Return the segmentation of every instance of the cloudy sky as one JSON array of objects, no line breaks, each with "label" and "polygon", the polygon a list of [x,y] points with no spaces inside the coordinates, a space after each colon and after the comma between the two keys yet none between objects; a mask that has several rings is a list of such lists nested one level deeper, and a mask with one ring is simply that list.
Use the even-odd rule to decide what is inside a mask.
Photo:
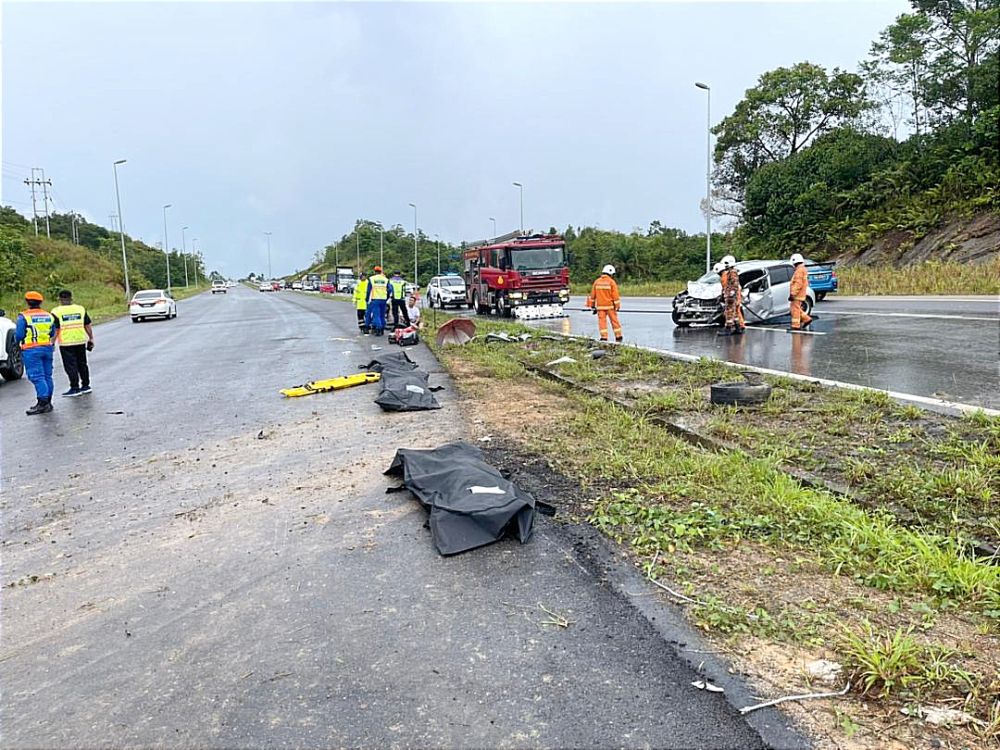
[{"label": "cloudy sky", "polygon": [[713,122],[726,115],[763,71],[800,61],[854,68],[880,30],[908,7],[904,0],[841,2],[576,4],[484,3],[57,3],[4,1],[2,13],[2,202],[30,214],[30,196],[22,182],[32,166],[43,167],[54,184],[56,210],[77,210],[104,226],[115,209],[112,161],[125,158],[120,174],[126,231],[151,243],[163,240],[162,204],[174,204],[168,213],[170,245],[180,246],[182,224],[198,240],[209,266],[236,275],[264,268],[266,230],[271,232],[275,274],[304,267],[316,250],[350,230],[358,216],[412,227],[414,201],[421,230],[453,242],[490,235],[490,216],[496,217],[500,231],[518,228],[517,180],[523,183],[526,228],[588,224],[625,230],[657,220],[695,233],[704,227],[698,204],[704,193],[706,99],[694,80],[711,83]]}]

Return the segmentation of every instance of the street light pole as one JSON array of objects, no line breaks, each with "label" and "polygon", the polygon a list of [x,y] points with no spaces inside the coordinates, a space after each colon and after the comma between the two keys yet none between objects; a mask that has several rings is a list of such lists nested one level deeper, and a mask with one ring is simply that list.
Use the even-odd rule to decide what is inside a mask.
[{"label": "street light pole", "polygon": [[267,236],[267,247],[268,269],[268,281],[270,281],[272,277],[271,260],[271,256],[270,237],[272,233],[268,231],[263,233]]},{"label": "street light pole", "polygon": [[519,189],[520,203],[520,234],[523,235],[524,233],[523,208],[523,184],[515,181],[511,184]]},{"label": "street light pole", "polygon": [[441,273],[441,259],[440,246],[439,235],[435,233],[435,243],[437,254],[437,273],[440,277]]},{"label": "street light pole", "polygon": [[384,268],[384,227],[380,222],[379,226],[380,232],[380,260],[379,265]]},{"label": "street light pole", "polygon": [[131,298],[129,275],[124,236],[124,226],[123,215],[121,207],[119,185],[117,171],[117,166],[127,162],[124,159],[113,162],[113,166],[116,196],[118,215],[118,222],[123,264],[126,298],[127,305]]},{"label": "street light pole", "polygon": [[[194,260],[193,265],[194,265],[195,281],[195,285],[197,286],[199,282],[198,264],[198,260]],[[196,242],[199,240],[196,238],[192,238],[192,253],[197,259],[198,255],[196,248]]]},{"label": "street light pole", "polygon": [[357,226],[355,231],[356,237],[356,264],[359,275],[361,271],[360,254],[360,241],[359,234]]},{"label": "street light pole", "polygon": [[492,235],[494,244],[496,241],[497,235],[496,224],[496,220],[493,216],[489,219],[492,223],[493,234]]},{"label": "street light pole", "polygon": [[185,288],[189,287],[188,271],[186,247],[186,230],[190,227],[184,226],[182,228],[182,256],[184,260]]},{"label": "street light pole", "polygon": [[696,82],[695,87],[706,91],[707,99],[706,159],[706,272],[711,270],[711,238],[712,216],[711,191],[711,90],[709,85],[701,82]]},{"label": "street light pole", "polygon": [[166,260],[167,274],[167,291],[171,292],[171,276],[170,265],[169,246],[167,234],[167,217],[166,213],[168,208],[172,207],[172,204],[164,204],[163,209],[164,235],[164,252]]},{"label": "street light pole", "polygon": [[415,203],[408,203],[414,209],[414,279],[413,284],[418,287],[418,260],[417,219],[417,207]]}]

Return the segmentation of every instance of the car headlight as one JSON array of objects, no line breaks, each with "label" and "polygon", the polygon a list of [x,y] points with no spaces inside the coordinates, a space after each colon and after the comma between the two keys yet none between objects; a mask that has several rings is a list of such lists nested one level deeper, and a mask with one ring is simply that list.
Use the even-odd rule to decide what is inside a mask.
[{"label": "car headlight", "polygon": [[558,293],[560,297],[564,297],[568,298],[569,296],[569,290],[567,289],[561,289]]},{"label": "car headlight", "polygon": [[522,292],[511,292],[509,295],[510,298],[515,299],[520,299],[524,296]]}]

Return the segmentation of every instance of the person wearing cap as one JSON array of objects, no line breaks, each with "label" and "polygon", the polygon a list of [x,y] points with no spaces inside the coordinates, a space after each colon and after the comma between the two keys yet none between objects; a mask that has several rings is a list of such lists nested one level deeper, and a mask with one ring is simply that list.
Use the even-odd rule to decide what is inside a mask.
[{"label": "person wearing cap", "polygon": [[53,409],[51,401],[54,388],[52,379],[55,319],[53,315],[42,308],[43,297],[38,291],[30,291],[25,294],[26,309],[18,315],[15,327],[15,340],[21,347],[24,366],[29,381],[34,385],[36,393],[36,403],[26,411],[27,416],[51,412]]},{"label": "person wearing cap", "polygon": [[388,288],[389,280],[382,272],[381,266],[375,266],[373,275],[369,277],[367,293],[367,308],[366,323],[369,330],[377,336],[383,336],[386,324],[386,308],[388,296]]},{"label": "person wearing cap", "polygon": [[59,305],[52,309],[51,313],[55,320],[56,339],[64,368],[70,383],[70,389],[61,395],[65,397],[74,397],[91,393],[89,368],[86,354],[94,349],[94,339],[91,319],[83,305],[74,304],[71,291],[62,289],[59,293]]},{"label": "person wearing cap", "polygon": [[395,270],[388,283],[388,298],[390,301],[394,328],[400,327],[400,318],[402,317],[405,327],[410,326],[410,319],[406,308],[405,299],[405,289],[406,283],[402,277],[401,271]]}]

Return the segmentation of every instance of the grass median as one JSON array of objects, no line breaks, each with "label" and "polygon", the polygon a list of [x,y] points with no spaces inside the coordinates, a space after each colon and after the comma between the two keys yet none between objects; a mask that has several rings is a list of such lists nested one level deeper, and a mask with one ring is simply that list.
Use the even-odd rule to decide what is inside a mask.
[{"label": "grass median", "polygon": [[[690,601],[694,621],[746,658],[747,644],[804,654],[831,653],[843,662],[857,689],[886,707],[959,699],[977,722],[968,736],[984,741],[1000,736],[996,665],[1000,660],[1000,567],[974,546],[995,539],[1000,471],[1000,421],[978,414],[960,420],[901,406],[879,393],[844,391],[778,378],[769,379],[775,390],[771,403],[752,408],[714,407],[707,402],[708,384],[733,378],[734,370],[716,362],[682,363],[629,347],[613,347],[602,359],[590,359],[593,344],[545,337],[519,326],[477,320],[480,333],[497,330],[534,334],[528,342],[488,343],[481,336],[465,347],[445,347],[439,353],[469,397],[470,410],[529,454],[542,455],[556,470],[579,482],[584,500],[569,510],[615,539],[650,576],[667,578]],[[563,355],[577,361],[558,366],[563,376],[613,400],[535,377],[535,371]],[[726,444],[722,449],[705,448],[677,437],[664,428],[664,420],[680,422]],[[802,465],[818,478],[848,485],[848,494],[805,485],[787,472]],[[499,391],[507,412],[523,404],[517,428],[495,403]]]}]

